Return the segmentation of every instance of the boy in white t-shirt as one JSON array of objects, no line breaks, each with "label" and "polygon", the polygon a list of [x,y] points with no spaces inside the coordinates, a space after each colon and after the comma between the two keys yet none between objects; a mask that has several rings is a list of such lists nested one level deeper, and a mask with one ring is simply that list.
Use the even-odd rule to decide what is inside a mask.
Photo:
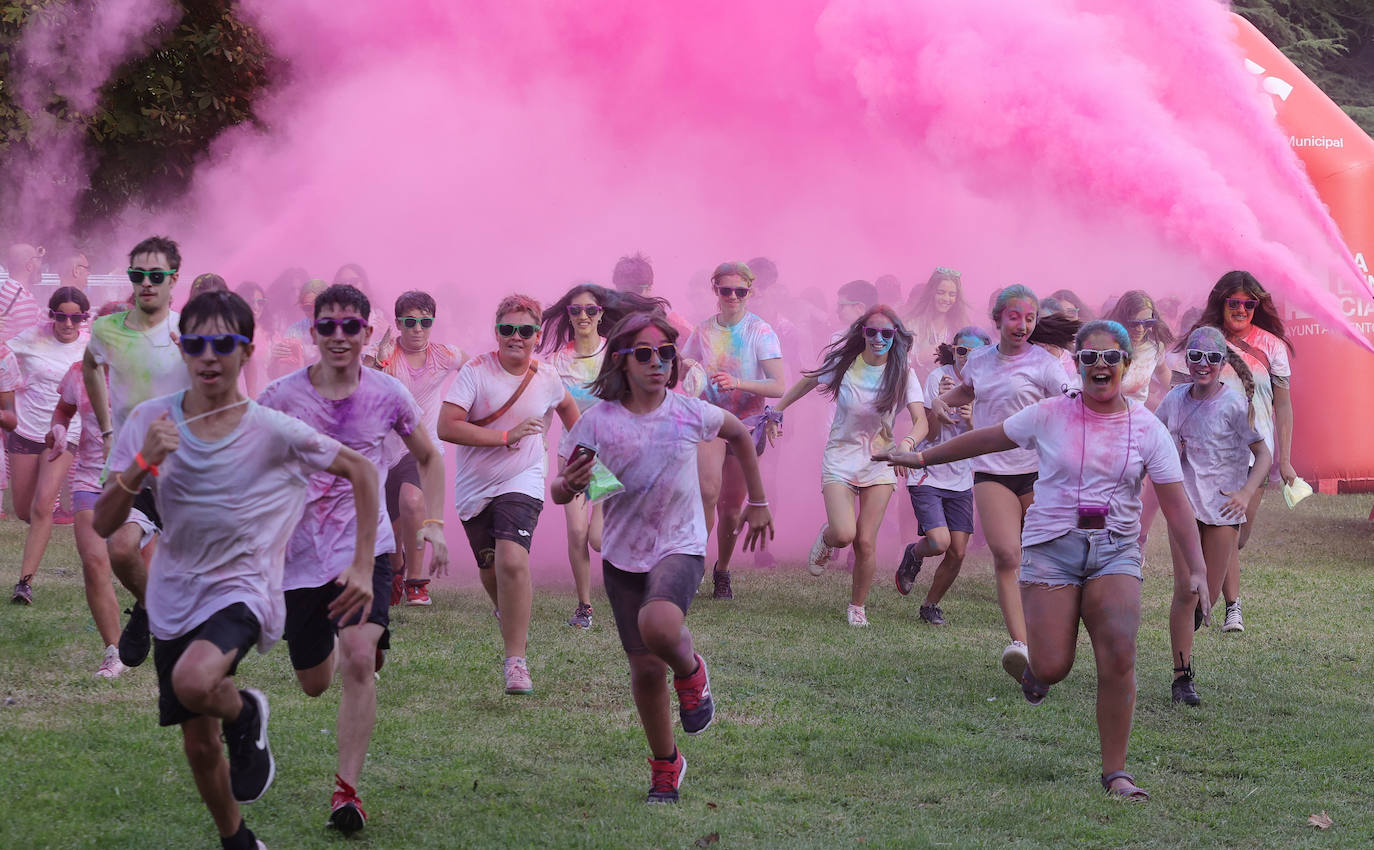
[{"label": "boy in white t-shirt", "polygon": [[[236,689],[232,676],[250,646],[266,652],[282,634],[284,611],[281,588],[285,547],[305,504],[311,474],[320,470],[349,480],[360,510],[375,510],[376,474],[365,458],[291,417],[253,403],[238,391],[239,373],[252,353],[253,317],[248,303],[230,292],[208,292],[189,301],[180,322],[180,348],[191,388],[141,403],[130,412],[109,458],[109,476],[94,509],[94,530],[107,536],[123,526],[145,480],[156,477],[164,532],[148,577],[146,605],[156,647],[160,725],[180,725],[192,774],[226,850],[253,850],[262,846],[244,823],[238,803],[258,800],[271,784],[276,769],[267,740],[268,703],[261,691]],[[364,563],[369,561],[375,527],[362,522],[356,526],[355,548]],[[366,596],[350,590],[335,601],[339,615],[363,605]],[[221,733],[230,749],[226,763]]]},{"label": "boy in white t-shirt", "polygon": [[439,438],[457,444],[455,489],[456,507],[477,562],[482,584],[494,604],[503,639],[505,689],[507,694],[529,694],[534,691],[526,657],[532,591],[529,569],[529,550],[545,492],[545,446],[543,435],[555,411],[567,431],[579,419],[578,406],[554,369],[531,359],[541,340],[541,307],[535,299],[519,294],[505,297],[497,308],[495,330],[498,349],[465,363],[444,401],[438,426]]}]

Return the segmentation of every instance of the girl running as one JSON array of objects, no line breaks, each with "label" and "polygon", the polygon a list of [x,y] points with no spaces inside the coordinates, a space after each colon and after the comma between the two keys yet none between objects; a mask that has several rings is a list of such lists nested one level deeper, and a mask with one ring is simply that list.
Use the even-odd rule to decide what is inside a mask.
[{"label": "girl running", "polygon": [[64,443],[58,452],[48,453],[45,441],[58,400],[58,385],[71,367],[81,361],[86,349],[85,323],[89,317],[89,302],[85,294],[74,287],[59,287],[49,298],[48,321],[32,328],[9,340],[8,347],[16,358],[23,382],[16,393],[17,427],[8,435],[8,447],[16,516],[29,524],[21,560],[20,574],[11,599],[17,604],[32,604],[32,581],[39,567],[51,535],[54,506],[71,465],[76,442],[82,434],[79,423],[69,436],[72,451]]},{"label": "girl running", "polygon": [[[920,618],[931,625],[942,626],[947,624],[939,603],[958,575],[973,531],[973,474],[970,462],[965,460],[925,469],[915,481],[908,480],[907,487],[922,539],[906,546],[895,579],[898,592],[904,596],[910,594],[924,558],[944,555],[920,609]],[[959,386],[970,354],[992,342],[983,329],[971,326],[958,330],[951,343],[940,344],[936,359],[939,366],[927,377],[923,397],[932,399]],[[966,404],[958,409],[955,424],[945,424],[915,447],[924,451],[970,430],[972,426],[972,407]]]},{"label": "girl running", "polygon": [[1101,785],[1110,793],[1129,800],[1146,800],[1149,796],[1124,769],[1136,693],[1134,672],[1142,580],[1138,533],[1141,483],[1147,473],[1153,478],[1171,534],[1178,539],[1190,573],[1191,605],[1209,616],[1205,569],[1196,525],[1183,487],[1178,455],[1163,424],[1144,408],[1124,398],[1119,387],[1131,355],[1129,333],[1114,321],[1089,322],[1078,333],[1076,356],[1084,389],[1074,397],[1058,396],[1028,406],[994,426],[979,429],[927,450],[893,458],[893,462],[918,468],[1020,447],[1038,455],[1040,475],[1022,534],[1025,550],[1019,585],[1033,656],[1007,669],[1019,678],[1027,701],[1039,705],[1052,684],[1065,679],[1073,665],[1079,620],[1088,629],[1098,673],[1097,712],[1102,768]]},{"label": "girl running", "polygon": [[[961,374],[961,385],[935,398],[930,409],[942,425],[954,425],[960,420],[956,408],[972,403],[973,428],[986,428],[998,425],[1008,417],[1038,401],[1061,395],[1071,387],[1057,358],[1038,345],[1038,301],[1031,289],[1015,284],[1001,291],[994,300],[991,316],[1000,335],[997,344],[972,351]],[[1032,500],[1038,465],[1035,451],[1010,446],[1005,450],[979,457],[973,462],[974,499],[982,526],[994,559],[998,600],[1011,641],[1002,654],[1002,665],[1015,679],[1027,662],[1026,623],[1016,582],[1021,561],[1021,526]]]},{"label": "girl running", "polygon": [[[709,377],[704,399],[741,419],[764,412],[765,398],[780,398],[785,390],[785,371],[778,336],[767,323],[746,309],[755,276],[745,263],[727,262],[716,267],[710,281],[717,300],[717,313],[695,328],[683,347],[683,355],[703,364]],[[741,521],[745,482],[741,461],[722,438],[705,444],[700,451],[702,491],[709,532],[713,519],[718,520],[717,539],[718,559],[713,570],[713,599],[733,598],[729,567]]]},{"label": "girl running", "polygon": [[[1235,349],[1252,372],[1255,388],[1253,401],[1256,429],[1263,438],[1274,459],[1274,470],[1284,483],[1291,484],[1297,476],[1291,462],[1293,431],[1293,411],[1290,393],[1291,370],[1289,360],[1292,347],[1286,336],[1283,322],[1271,296],[1253,275],[1245,271],[1231,271],[1221,277],[1210,293],[1203,314],[1194,327],[1205,325],[1216,327],[1224,333],[1229,346]],[[1222,590],[1227,600],[1223,631],[1244,632],[1240,595],[1239,554],[1226,572]],[[1266,489],[1262,487],[1253,494],[1239,535],[1238,550],[1245,548]],[[1233,371],[1226,367],[1222,379],[1239,383]]]},{"label": "girl running", "polygon": [[953,337],[957,330],[970,324],[969,308],[964,299],[960,271],[939,265],[922,287],[914,287],[901,311],[902,318],[914,337],[912,352],[913,364],[923,379],[927,373],[928,357],[942,344]]},{"label": "girl running", "polygon": [[[820,385],[836,406],[822,460],[822,491],[827,518],[812,547],[808,562],[812,575],[821,575],[836,549],[853,544],[855,555],[850,601],[845,615],[850,626],[868,626],[865,607],[875,570],[877,534],[897,479],[891,466],[871,460],[874,453],[891,447],[895,417],[902,407],[910,413],[912,425],[901,446],[911,449],[928,433],[919,380],[908,362],[912,337],[892,308],[880,305],[865,312],[842,337],[824,350],[821,366],[803,373],[803,377],[786,392],[776,408],[780,413]],[[782,433],[781,423],[769,423],[769,436],[774,439]],[[857,515],[854,506],[856,496],[859,504]]]},{"label": "girl running", "polygon": [[[650,312],[656,309],[667,311],[667,302],[629,292],[616,292],[588,282],[575,286],[542,314],[543,351],[550,355],[549,361],[582,413],[600,400],[592,391],[590,386],[600,372],[605,353],[604,334],[629,312],[639,310]],[[586,496],[579,494],[565,505],[569,560],[573,574],[578,603],[568,625],[587,630],[592,626],[593,611],[590,599],[590,558],[588,547],[600,553],[602,534],[602,509],[599,504],[588,507]]]},{"label": "girl running", "polygon": [[1150,410],[1156,409],[1170,383],[1170,370],[1164,361],[1168,347],[1176,341],[1168,325],[1160,315],[1154,300],[1142,290],[1131,290],[1121,295],[1108,318],[1124,326],[1130,334],[1134,353],[1131,364],[1122,381],[1122,393],[1132,401],[1146,405]]},{"label": "girl running", "polygon": [[677,332],[661,313],[634,313],[617,323],[607,342],[608,355],[591,389],[603,402],[589,408],[567,436],[567,465],[551,485],[553,500],[566,505],[589,485],[593,461],[600,460],[626,487],[605,505],[603,578],[614,619],[630,668],[632,693],[650,748],[651,784],[647,803],[676,802],[687,763],[675,746],[666,673],[671,668],[684,732],[695,735],[709,727],[715,713],[707,666],[683,620],[704,574],[707,533],[697,460],[698,445],[720,438],[730,442],[746,483],[748,504],[742,518],[749,526],[743,549],[750,550],[773,529],[751,434],[733,414],[699,400],[669,391],[678,379]]},{"label": "girl running", "polygon": [[[1184,487],[1195,514],[1207,569],[1209,604],[1216,601],[1229,565],[1236,556],[1239,531],[1252,496],[1265,484],[1273,457],[1254,426],[1250,400],[1255,386],[1249,369],[1237,353],[1229,349],[1220,330],[1206,325],[1193,331],[1186,340],[1185,356],[1192,381],[1169,392],[1155,412],[1178,443]],[[1172,700],[1190,705],[1200,705],[1191,670],[1194,621],[1191,595],[1187,591],[1187,577],[1176,570],[1174,603],[1170,619],[1171,643],[1175,660]],[[1225,385],[1220,377],[1225,363],[1239,376],[1245,394]],[[1182,563],[1181,553],[1175,550],[1175,565]],[[1253,454],[1254,464],[1246,471]]]}]

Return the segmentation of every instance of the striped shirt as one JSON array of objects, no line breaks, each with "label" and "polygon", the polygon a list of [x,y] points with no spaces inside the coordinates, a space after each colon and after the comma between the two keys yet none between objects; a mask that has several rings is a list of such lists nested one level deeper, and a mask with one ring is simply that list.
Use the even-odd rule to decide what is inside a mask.
[{"label": "striped shirt", "polygon": [[9,277],[0,286],[0,342],[7,341],[26,330],[39,324],[40,318],[39,305],[30,291],[23,284]]}]

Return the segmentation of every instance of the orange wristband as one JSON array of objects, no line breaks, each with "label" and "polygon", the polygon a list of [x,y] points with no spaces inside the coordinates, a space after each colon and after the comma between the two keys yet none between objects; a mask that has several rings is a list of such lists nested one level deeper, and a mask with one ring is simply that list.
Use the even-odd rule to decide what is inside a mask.
[{"label": "orange wristband", "polygon": [[509,449],[509,441],[508,437],[509,431],[503,431],[503,445]]},{"label": "orange wristband", "polygon": [[144,471],[148,472],[155,477],[159,476],[159,471],[157,466],[147,462],[140,451],[135,454],[135,460],[138,466]]}]

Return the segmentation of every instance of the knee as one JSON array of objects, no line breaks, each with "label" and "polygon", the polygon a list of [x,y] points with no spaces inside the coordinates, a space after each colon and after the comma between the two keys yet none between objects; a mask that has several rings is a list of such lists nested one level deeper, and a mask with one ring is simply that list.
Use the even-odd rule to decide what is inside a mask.
[{"label": "knee", "polygon": [[950,547],[950,537],[947,530],[943,528],[932,529],[926,537],[927,546],[931,548],[933,555],[938,555],[946,553]]},{"label": "knee", "polygon": [[876,555],[876,541],[862,536],[856,536],[852,543],[856,559],[861,557],[866,558]]},{"label": "knee", "polygon": [[193,669],[185,669],[179,665],[173,670],[172,679],[173,690],[178,700],[189,710],[198,713],[203,713],[217,681],[213,681],[201,671]]},{"label": "knee", "polygon": [[1020,556],[1019,547],[991,547],[995,571],[1000,574],[1005,573],[1015,573],[1019,571],[1020,563]]},{"label": "knee", "polygon": [[1047,653],[1037,648],[1032,660],[1031,669],[1036,678],[1047,685],[1055,684],[1064,680],[1072,669],[1073,659],[1072,655]]},{"label": "knee", "polygon": [[183,738],[183,748],[188,762],[197,773],[207,773],[214,769],[224,757],[222,743],[217,737],[195,734],[186,731]]},{"label": "knee", "polygon": [[376,646],[362,635],[349,635],[349,638],[341,641],[341,663],[343,675],[347,679],[357,681],[365,680],[373,682],[373,675],[376,669]]},{"label": "knee", "polygon": [[426,509],[426,505],[422,491],[409,487],[402,488],[400,500],[401,513],[403,517],[412,520],[423,520]]},{"label": "knee", "polygon": [[329,686],[331,677],[323,674],[315,675],[303,675],[298,670],[298,677],[303,691],[307,697],[314,698],[321,696],[326,692]]},{"label": "knee", "polygon": [[836,548],[843,548],[855,543],[856,534],[854,528],[839,527],[831,525],[826,534],[828,544]]},{"label": "knee", "polygon": [[129,567],[141,563],[142,556],[138,544],[140,539],[136,536],[131,540],[129,535],[120,533],[108,540],[108,553],[112,565],[122,567]]},{"label": "knee", "polygon": [[[35,499],[33,503],[29,508],[27,517],[20,517],[26,521],[35,522],[51,522],[53,515],[53,505],[51,501],[45,502],[41,500]],[[17,505],[15,513],[19,513]]]},{"label": "knee", "polygon": [[1124,683],[1127,679],[1134,683],[1134,670],[1136,654],[1136,642],[1132,636],[1115,636],[1099,643],[1094,650],[1098,660],[1099,678]]},{"label": "knee", "polygon": [[631,661],[630,668],[631,687],[634,691],[641,692],[655,688],[666,688],[667,664],[653,655],[644,654],[630,656]]}]

